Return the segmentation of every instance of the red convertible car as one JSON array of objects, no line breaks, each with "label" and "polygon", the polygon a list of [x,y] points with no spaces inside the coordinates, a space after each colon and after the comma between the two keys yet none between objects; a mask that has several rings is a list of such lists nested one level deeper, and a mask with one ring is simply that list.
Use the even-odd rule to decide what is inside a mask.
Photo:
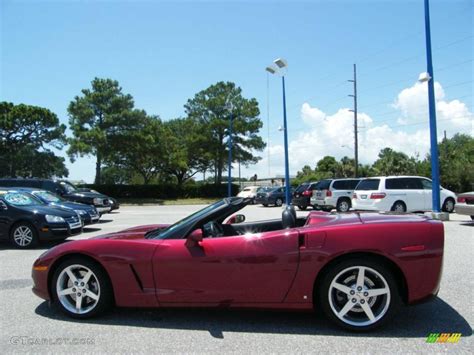
[{"label": "red convertible car", "polygon": [[444,232],[442,223],[423,216],[368,213],[333,214],[313,211],[307,217],[299,218],[290,206],[283,211],[281,219],[245,223],[245,216],[234,214],[249,203],[251,199],[229,198],[212,204],[172,225],[151,225],[138,227],[91,239],[68,242],[54,247],[39,257],[33,266],[34,293],[43,299],[50,300],[69,316],[76,318],[85,318],[97,315],[114,305],[121,307],[231,307],[302,310],[320,310],[330,319],[341,326],[351,330],[370,330],[388,320],[402,303],[410,304],[430,299],[438,293],[442,267]]}]

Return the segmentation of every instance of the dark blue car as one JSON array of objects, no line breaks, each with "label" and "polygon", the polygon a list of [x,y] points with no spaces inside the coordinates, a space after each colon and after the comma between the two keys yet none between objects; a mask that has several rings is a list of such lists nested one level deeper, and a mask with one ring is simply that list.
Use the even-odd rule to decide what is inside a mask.
[{"label": "dark blue car", "polygon": [[63,198],[51,192],[44,190],[32,188],[19,188],[16,190],[26,192],[33,195],[47,205],[60,207],[73,210],[79,215],[82,221],[85,225],[93,224],[98,222],[100,218],[100,215],[94,206],[70,201]]}]

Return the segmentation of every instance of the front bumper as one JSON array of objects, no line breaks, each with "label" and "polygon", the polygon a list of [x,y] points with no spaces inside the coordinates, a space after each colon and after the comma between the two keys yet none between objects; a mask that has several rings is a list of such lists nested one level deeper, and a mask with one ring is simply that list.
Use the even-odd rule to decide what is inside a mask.
[{"label": "front bumper", "polygon": [[473,216],[474,216],[474,205],[462,204],[455,204],[455,212],[458,214]]},{"label": "front bumper", "polygon": [[74,224],[62,223],[50,223],[42,225],[38,229],[39,233],[38,234],[40,241],[44,241],[59,240],[64,239],[70,236],[76,235],[81,233],[83,228],[82,221]]},{"label": "front bumper", "polygon": [[96,210],[101,214],[107,213],[111,211],[111,206],[95,206]]}]

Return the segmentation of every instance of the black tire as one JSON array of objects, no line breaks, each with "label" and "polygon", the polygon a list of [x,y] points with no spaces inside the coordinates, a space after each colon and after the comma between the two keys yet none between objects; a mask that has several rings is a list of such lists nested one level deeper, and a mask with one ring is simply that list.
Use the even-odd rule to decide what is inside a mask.
[{"label": "black tire", "polygon": [[446,198],[446,199],[443,204],[442,209],[443,212],[452,213],[454,212],[455,200],[452,198]]},{"label": "black tire", "polygon": [[275,201],[275,206],[279,207],[282,206],[283,202],[284,201],[280,198],[277,198]]},{"label": "black tire", "polygon": [[472,218],[470,219],[474,221],[474,216],[470,216]]},{"label": "black tire", "polygon": [[[114,304],[113,289],[109,277],[103,268],[98,264],[90,259],[76,256],[64,260],[56,269],[53,276],[50,287],[54,305],[60,309],[60,311],[73,318],[82,319],[94,317],[105,312],[111,308]],[[98,285],[94,291],[90,285],[80,286],[76,286],[79,288],[84,287],[98,294],[98,299],[94,307],[88,311],[83,313],[75,313],[69,310],[58,297],[58,280],[64,270],[71,266],[82,266],[87,268],[92,271],[93,275],[89,282],[94,282],[93,277],[95,277],[96,283]],[[77,297],[74,293],[73,295],[68,295],[66,301],[76,302],[71,296]],[[84,296],[85,303],[88,296]],[[91,298],[89,300],[94,302]]]},{"label": "black tire", "polygon": [[265,207],[268,207],[268,204],[261,204]]},{"label": "black tire", "polygon": [[396,201],[393,205],[391,209],[391,211],[396,212],[405,213],[407,210],[407,208],[404,202],[402,201]]},{"label": "black tire", "polygon": [[307,208],[307,206],[305,205],[300,205],[298,206],[299,210],[306,210]]},{"label": "black tire", "polygon": [[[383,263],[367,258],[360,258],[354,258],[346,259],[334,265],[329,271],[325,273],[319,285],[319,289],[317,290],[316,307],[319,307],[327,318],[339,326],[348,330],[361,332],[371,330],[382,325],[392,317],[397,311],[401,304],[401,300],[399,291],[399,287],[392,273]],[[358,267],[369,268],[364,270],[364,288],[359,292],[356,286],[348,287],[354,294],[346,294],[341,291],[331,288],[330,294],[330,288],[333,281],[344,279],[347,285],[357,281],[357,273],[347,278],[351,271],[346,274],[346,270],[356,269]],[[372,297],[365,296],[367,291],[379,288],[376,283],[382,284],[388,286],[389,293]],[[343,317],[344,321],[335,313],[343,309],[332,308],[331,304],[335,307],[337,302],[345,306],[354,304],[350,310]],[[365,303],[372,311],[375,318],[371,324],[364,324],[364,320],[369,323],[369,319],[362,307],[362,303]],[[373,287],[368,287],[372,283]],[[356,302],[351,301],[356,298]]]},{"label": "black tire", "polygon": [[10,231],[10,241],[15,248],[22,249],[27,249],[32,248],[38,245],[38,234],[36,229],[31,223],[27,222],[19,222],[12,227]]},{"label": "black tire", "polygon": [[351,207],[351,201],[347,198],[341,198],[337,201],[336,210],[339,212],[348,212]]}]

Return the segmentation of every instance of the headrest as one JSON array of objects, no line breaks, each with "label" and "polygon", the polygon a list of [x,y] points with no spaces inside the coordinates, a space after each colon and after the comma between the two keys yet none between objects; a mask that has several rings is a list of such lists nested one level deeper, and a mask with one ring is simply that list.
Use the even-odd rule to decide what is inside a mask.
[{"label": "headrest", "polygon": [[292,228],[296,227],[296,212],[293,206],[286,206],[282,214],[282,225],[284,229]]}]

